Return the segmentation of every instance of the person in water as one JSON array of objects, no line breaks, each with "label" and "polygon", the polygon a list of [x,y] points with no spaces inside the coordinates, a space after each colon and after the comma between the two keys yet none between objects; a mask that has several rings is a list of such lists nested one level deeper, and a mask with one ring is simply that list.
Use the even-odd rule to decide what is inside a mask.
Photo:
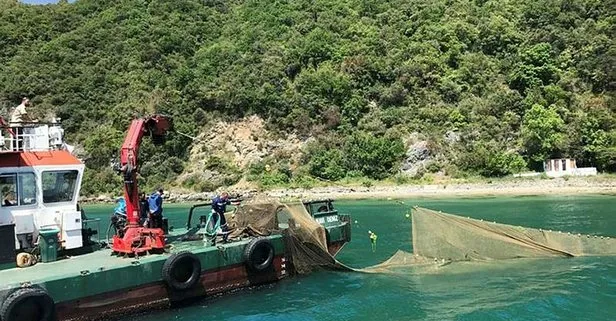
[{"label": "person in water", "polygon": [[162,187],[159,188],[153,193],[148,197],[149,213],[148,218],[144,224],[144,227],[157,228],[162,228],[162,216],[163,210],[162,205],[164,192]]}]

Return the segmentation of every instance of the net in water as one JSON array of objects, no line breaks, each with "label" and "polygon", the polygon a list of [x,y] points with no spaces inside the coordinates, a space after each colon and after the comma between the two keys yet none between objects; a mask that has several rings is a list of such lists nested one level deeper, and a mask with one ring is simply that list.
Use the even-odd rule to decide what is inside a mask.
[{"label": "net in water", "polygon": [[287,250],[290,252],[295,270],[299,273],[308,273],[316,269],[352,270],[369,273],[384,273],[391,272],[400,267],[409,267],[434,269],[454,262],[467,261],[490,261],[523,258],[596,256],[616,255],[616,239],[607,237],[566,233],[484,221],[417,207],[412,209],[412,241],[413,253],[399,251],[386,261],[371,267],[360,269],[352,269],[339,262],[328,252],[324,227],[316,222],[301,203],[284,203],[270,199],[261,199],[240,206],[236,209],[234,222],[235,226],[234,236],[245,234],[253,235],[268,235],[278,232],[285,234]]},{"label": "net in water", "polygon": [[383,263],[364,269],[370,272],[387,272],[397,267],[412,266],[419,266],[430,267],[447,265],[453,262],[468,261],[488,261],[527,258],[562,257],[593,256],[609,256],[616,255],[616,239],[603,236],[574,234],[569,233],[502,224],[448,214],[423,208],[415,207],[412,211],[412,239],[413,253],[400,251]]},{"label": "net in water", "polygon": [[305,274],[317,269],[351,270],[335,259],[328,251],[325,228],[312,217],[301,202],[291,203],[282,203],[277,200],[264,197],[259,197],[237,207],[233,214],[230,224],[233,228],[230,237],[234,238],[244,236],[265,236],[281,232],[285,237],[286,250],[290,253],[295,272]]},{"label": "net in water", "polygon": [[421,256],[436,258],[444,258],[456,261],[463,260],[483,260],[546,257],[563,257],[609,255],[616,255],[616,239],[605,237],[567,233],[502,224],[457,216],[421,208],[415,208],[412,215],[412,229],[414,253]]}]

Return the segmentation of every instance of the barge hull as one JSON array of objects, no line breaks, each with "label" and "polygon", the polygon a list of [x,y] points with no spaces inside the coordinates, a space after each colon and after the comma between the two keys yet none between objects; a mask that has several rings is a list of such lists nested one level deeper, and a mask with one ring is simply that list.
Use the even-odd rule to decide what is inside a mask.
[{"label": "barge hull", "polygon": [[[113,256],[111,250],[105,250],[21,269],[11,269],[0,271],[0,304],[5,304],[8,297],[18,289],[27,287],[39,288],[49,295],[55,304],[55,311],[60,320],[92,320],[109,319],[112,315],[133,313],[157,306],[162,306],[188,299],[212,295],[244,287],[274,282],[285,276],[289,270],[284,242],[281,235],[274,235],[262,238],[250,239],[216,246],[204,246],[202,241],[177,243],[170,254],[154,254],[140,258],[122,258]],[[165,279],[165,264],[171,260],[171,256],[186,252],[201,264],[195,284],[186,287],[172,288]],[[246,257],[250,244],[256,244],[258,239],[260,244],[269,243],[273,250],[272,262],[258,270],[251,269]],[[1,320],[5,321],[22,321],[20,320]]]},{"label": "barge hull", "polygon": [[[171,290],[163,281],[144,285],[136,288],[126,289],[61,303],[56,305],[59,320],[63,321],[92,320],[108,320],[113,317],[129,313],[142,312],[154,309],[167,307],[174,303],[191,299],[207,297],[247,287],[261,285],[275,282],[288,276],[286,258],[282,255],[274,257],[273,268],[269,271],[258,273],[251,273],[243,263],[216,270],[204,271],[197,286],[190,290],[180,292]],[[130,301],[130,305],[125,304]]]}]

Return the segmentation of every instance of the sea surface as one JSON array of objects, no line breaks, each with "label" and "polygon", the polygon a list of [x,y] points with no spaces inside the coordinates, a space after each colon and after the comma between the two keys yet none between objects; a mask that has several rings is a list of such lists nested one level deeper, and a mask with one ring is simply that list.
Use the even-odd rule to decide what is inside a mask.
[{"label": "sea surface", "polygon": [[[205,299],[185,307],[152,312],[123,319],[124,321],[219,320],[354,320],[616,320],[616,257],[586,257],[582,258],[556,258],[466,265],[462,268],[427,274],[411,274],[379,275],[348,272],[320,272],[281,281],[275,284],[244,290],[221,296]],[[405,216],[413,204],[450,213],[508,224],[594,235],[616,236],[616,196],[578,196],[574,197],[518,197],[435,199],[410,199],[399,202],[392,200],[340,201],[335,203],[340,212],[351,214],[353,222],[353,239],[338,256],[339,260],[348,265],[360,268],[377,264],[389,258],[399,249],[412,252],[410,219]],[[181,226],[185,224],[189,205],[170,205],[165,208],[166,216],[170,217],[170,225]],[[107,218],[113,207],[91,206],[85,208],[89,216]],[[372,252],[367,230],[375,232],[378,236],[376,252]]]}]

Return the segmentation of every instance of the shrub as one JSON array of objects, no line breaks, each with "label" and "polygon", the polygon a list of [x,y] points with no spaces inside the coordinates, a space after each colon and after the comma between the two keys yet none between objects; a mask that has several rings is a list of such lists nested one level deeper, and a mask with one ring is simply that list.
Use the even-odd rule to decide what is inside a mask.
[{"label": "shrub", "polygon": [[522,157],[518,154],[513,152],[503,151],[493,143],[478,143],[471,150],[462,155],[460,164],[462,169],[466,171],[474,172],[486,177],[497,177],[509,175],[514,173],[518,173],[526,167],[526,163]]},{"label": "shrub", "polygon": [[308,162],[309,173],[313,176],[329,180],[338,180],[342,178],[346,175],[346,171],[343,165],[343,156],[341,151],[337,149],[330,149],[320,148],[318,149],[313,149]]},{"label": "shrub", "polygon": [[347,171],[351,170],[361,172],[364,176],[375,179],[382,179],[391,175],[398,169],[398,166],[405,152],[404,145],[400,138],[382,136],[378,137],[366,132],[356,132],[349,136],[343,147],[342,153]]}]

